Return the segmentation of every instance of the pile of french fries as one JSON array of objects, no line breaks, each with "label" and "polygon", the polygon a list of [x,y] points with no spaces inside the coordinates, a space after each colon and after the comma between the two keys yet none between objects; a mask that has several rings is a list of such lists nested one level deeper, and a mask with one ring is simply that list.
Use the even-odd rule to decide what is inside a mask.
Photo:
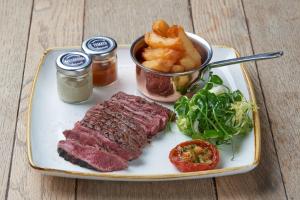
[{"label": "pile of french fries", "polygon": [[167,73],[174,72],[172,73],[188,71],[192,69],[201,65],[201,57],[199,53],[190,40],[181,26],[175,25],[170,26],[163,20],[158,20],[153,23],[152,28],[152,32],[145,33],[145,41],[148,47],[144,49],[142,55],[144,59],[143,65],[153,70]]}]

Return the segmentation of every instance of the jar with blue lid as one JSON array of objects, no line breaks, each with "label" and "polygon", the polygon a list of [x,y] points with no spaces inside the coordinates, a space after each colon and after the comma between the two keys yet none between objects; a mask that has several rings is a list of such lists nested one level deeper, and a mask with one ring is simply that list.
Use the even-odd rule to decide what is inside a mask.
[{"label": "jar with blue lid", "polygon": [[61,100],[67,103],[79,103],[88,100],[92,93],[93,89],[91,65],[91,60],[89,56],[84,53],[80,52],[67,52],[62,54],[58,57],[56,61],[57,71],[57,89],[59,96]]},{"label": "jar with blue lid", "polygon": [[93,37],[89,38],[82,43],[82,50],[91,57],[92,61],[93,81],[94,86],[104,86],[110,84],[115,81],[117,80],[117,44],[115,40],[109,37],[103,36],[96,36],[98,37]]}]

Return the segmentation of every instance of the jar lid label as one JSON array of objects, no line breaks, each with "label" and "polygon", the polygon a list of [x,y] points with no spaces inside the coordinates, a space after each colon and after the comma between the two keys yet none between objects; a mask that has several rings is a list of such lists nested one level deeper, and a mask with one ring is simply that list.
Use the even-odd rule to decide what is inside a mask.
[{"label": "jar lid label", "polygon": [[85,53],[95,55],[104,54],[109,53],[116,49],[117,45],[115,41],[111,38],[102,36],[97,36],[99,37],[93,37],[83,42],[82,47]]},{"label": "jar lid label", "polygon": [[92,39],[87,42],[87,47],[92,50],[97,51],[102,51],[110,48],[111,46],[111,44],[107,39],[97,38],[96,39]]},{"label": "jar lid label", "polygon": [[57,69],[59,71],[66,74],[75,75],[83,74],[89,71],[90,69],[90,65],[91,61],[90,57],[86,54],[81,52],[75,51],[71,51],[73,52],[66,52],[59,55],[56,61]]},{"label": "jar lid label", "polygon": [[63,64],[70,67],[78,67],[84,64],[85,62],[86,64],[86,57],[83,56],[79,54],[68,53],[61,57],[61,60],[62,64]]}]

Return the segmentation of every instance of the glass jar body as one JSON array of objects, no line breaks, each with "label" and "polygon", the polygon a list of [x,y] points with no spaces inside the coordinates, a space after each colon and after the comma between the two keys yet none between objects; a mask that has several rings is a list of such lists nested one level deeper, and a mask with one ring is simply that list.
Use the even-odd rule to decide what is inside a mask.
[{"label": "glass jar body", "polygon": [[105,86],[110,84],[117,80],[117,57],[115,54],[114,56],[104,59],[97,58],[97,56],[94,56],[92,60],[93,82],[94,86]]},{"label": "glass jar body", "polygon": [[93,89],[93,82],[92,73],[90,69],[88,72],[82,75],[76,76],[72,76],[66,75],[58,71],[57,72],[57,88],[59,96],[61,100],[67,103],[79,103],[88,100],[92,93]]}]

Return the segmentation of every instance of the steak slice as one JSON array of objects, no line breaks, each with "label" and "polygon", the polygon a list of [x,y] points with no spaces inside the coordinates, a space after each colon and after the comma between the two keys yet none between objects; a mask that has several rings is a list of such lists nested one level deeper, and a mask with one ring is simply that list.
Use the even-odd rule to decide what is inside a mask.
[{"label": "steak slice", "polygon": [[85,145],[92,146],[97,148],[99,149],[101,148],[107,150],[109,149],[107,148],[100,143],[102,142],[98,142],[98,138],[93,135],[82,131],[74,130],[65,130],[63,133],[66,139],[69,140],[74,140],[79,142],[80,144]]},{"label": "steak slice", "polygon": [[79,121],[81,125],[92,129],[97,131],[101,131],[104,135],[106,137],[113,141],[117,142],[118,144],[123,145],[130,149],[130,150],[135,151],[140,150],[141,146],[142,146],[141,141],[139,141],[134,132],[124,124],[119,122],[118,120],[110,116],[103,112],[98,113],[90,115],[86,115],[83,120]]},{"label": "steak slice", "polygon": [[141,146],[142,147],[143,147],[149,142],[145,131],[142,126],[134,121],[133,119],[126,116],[119,111],[121,110],[116,107],[109,107],[105,104],[97,104],[97,105],[86,114],[89,115],[89,112],[96,113],[103,112],[108,115],[112,117],[113,119],[117,120],[121,123],[125,125],[131,130],[129,133],[132,133],[138,140]]},{"label": "steak slice", "polygon": [[111,101],[117,102],[121,103],[124,107],[127,107],[134,110],[149,116],[153,119],[157,119],[160,123],[160,127],[157,131],[151,132],[150,136],[154,135],[165,128],[168,122],[174,120],[175,113],[170,110],[169,109],[157,104],[153,102],[150,102],[146,100],[141,97],[132,95],[129,95],[123,92],[119,92],[117,93],[111,97]]},{"label": "steak slice", "polygon": [[83,126],[78,122],[77,122],[74,127],[73,131],[75,131],[78,136],[72,135],[70,133],[69,137],[85,137],[77,133],[89,134],[97,138],[96,141],[100,147],[101,146],[102,146],[110,152],[111,151],[118,155],[119,156],[127,160],[132,160],[137,158],[141,155],[142,151],[141,150],[135,151],[133,151],[129,149],[125,146],[125,148],[123,145],[121,146],[117,143],[111,140],[104,136],[104,134],[101,134],[101,131],[96,131],[92,129]]},{"label": "steak slice", "polygon": [[158,111],[148,106],[148,108],[143,106],[142,104],[139,104],[135,102],[131,102],[125,99],[121,99],[113,98],[112,99],[113,102],[118,103],[122,105],[128,110],[129,110],[134,113],[139,115],[143,115],[147,120],[152,122],[154,124],[158,124],[159,128],[157,132],[158,132],[164,129],[164,128],[168,122],[168,117],[169,116],[164,113],[156,112]]},{"label": "steak slice", "polygon": [[117,109],[118,107],[119,112],[123,114],[129,118],[134,119],[136,124],[141,124],[145,127],[145,131],[148,133],[147,137],[154,135],[159,132],[160,126],[160,121],[157,119],[152,119],[148,116],[144,115],[146,114],[138,111],[135,111],[121,104],[114,101],[107,101],[103,104],[106,106],[110,108],[116,107]]},{"label": "steak slice", "polygon": [[78,129],[75,129],[71,130],[67,130],[63,132],[63,133],[67,140],[74,140],[79,142],[79,144],[92,146],[99,149],[104,149],[109,152],[117,155],[126,160],[131,160],[138,157],[141,154],[134,154],[119,147],[119,145],[112,142],[106,138],[100,135],[100,138],[98,135],[91,133],[86,132]]},{"label": "steak slice", "polygon": [[112,105],[110,106],[115,106],[116,104],[122,107],[122,109],[126,111],[131,113],[140,119],[142,119],[142,123],[144,123],[149,129],[150,127],[150,134],[152,135],[156,135],[154,134],[158,133],[162,126],[160,118],[159,118],[156,116],[152,116],[148,113],[143,111],[137,107],[130,105],[126,104],[121,100],[117,101],[110,101],[106,103]]},{"label": "steak slice", "polygon": [[167,117],[168,117],[169,120],[174,120],[175,114],[174,112],[154,102],[147,101],[147,100],[139,96],[131,95],[127,94],[123,92],[118,92],[111,97],[111,99],[123,99],[131,103],[136,103],[141,107],[143,107],[143,109],[146,109],[150,111],[158,113]]},{"label": "steak slice", "polygon": [[117,125],[118,123],[120,128],[121,126],[123,130],[128,130],[127,134],[129,134],[128,137],[130,137],[138,144],[139,148],[143,147],[147,144],[148,140],[147,136],[143,133],[145,131],[138,126],[132,123],[130,119],[127,117],[122,115],[119,111],[117,112],[113,112],[107,107],[106,107],[102,104],[98,104],[91,109],[87,112],[85,118],[92,118],[97,121],[101,118],[109,118],[115,122]]},{"label": "steak slice", "polygon": [[104,150],[100,150],[94,147],[90,146],[85,146],[76,141],[72,140],[65,140],[63,141],[59,141],[58,146],[58,152],[60,156],[64,158],[64,159],[80,166],[96,170],[98,171],[107,172],[124,169],[128,167],[127,161],[114,154],[108,152]]},{"label": "steak slice", "polygon": [[107,109],[105,110],[110,114],[112,113],[120,118],[124,118],[127,122],[126,125],[127,125],[133,129],[147,136],[150,135],[151,129],[152,128],[149,128],[144,124],[143,119],[138,118],[140,117],[135,117],[132,113],[126,112],[123,108],[123,107],[118,104],[104,103],[103,107],[104,105]]}]

